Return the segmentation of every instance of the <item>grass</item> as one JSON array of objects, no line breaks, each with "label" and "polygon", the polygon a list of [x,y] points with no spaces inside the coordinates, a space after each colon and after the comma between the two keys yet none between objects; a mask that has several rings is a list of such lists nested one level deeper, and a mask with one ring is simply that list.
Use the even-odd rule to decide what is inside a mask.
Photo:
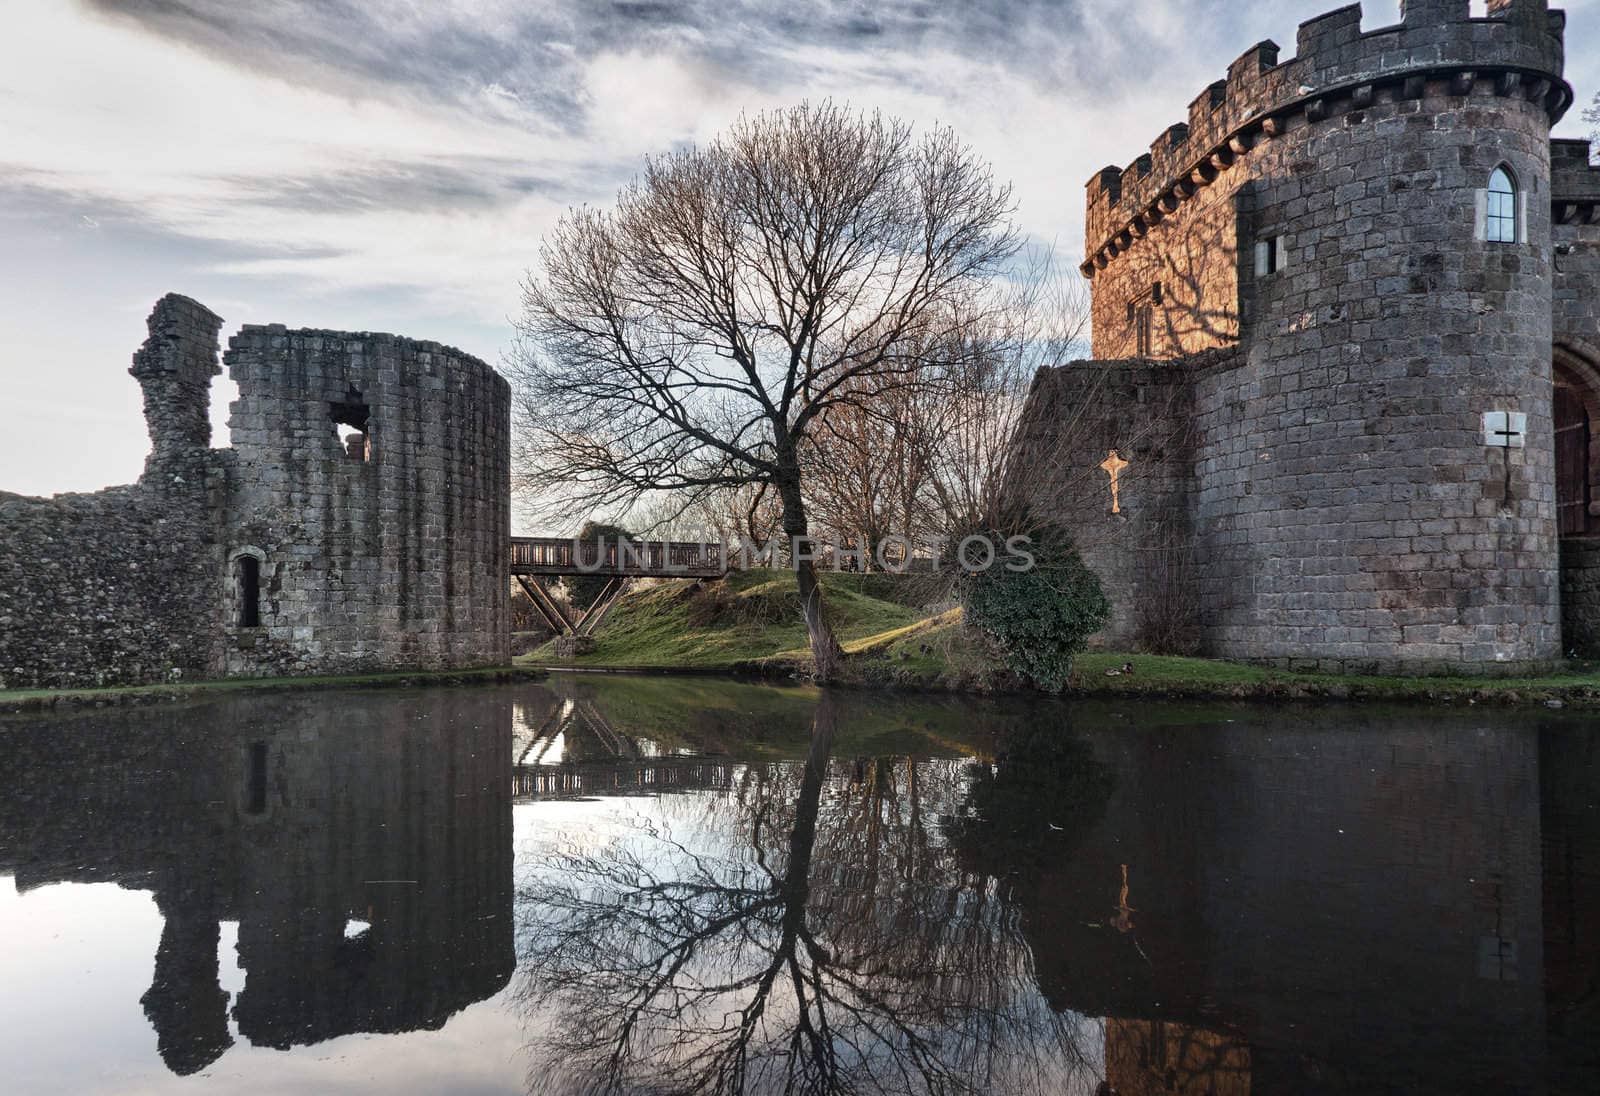
[{"label": "grass", "polygon": [[[614,610],[597,635],[595,650],[564,665],[630,669],[730,670],[755,668],[765,661],[804,658],[807,641],[795,580],[791,572],[758,569],[731,574],[726,580],[700,587],[692,580],[674,580],[629,594]],[[821,576],[830,616],[841,642],[849,648],[853,643],[916,624],[922,616],[918,611],[867,592],[881,588],[880,576],[826,573]],[[520,664],[555,664],[548,644],[516,660]]]},{"label": "grass", "polygon": [[[629,594],[599,632],[593,652],[560,664],[544,646],[518,662],[582,668],[805,675],[811,666],[791,573],[755,570],[731,575],[726,581],[698,588],[687,580]],[[1538,703],[1600,708],[1600,666],[1574,663],[1568,671],[1538,678],[1360,676],[1299,672],[1210,659],[1093,650],[1077,657],[1069,694],[1105,698],[1162,697],[1193,699],[1350,699],[1403,702]],[[963,626],[959,607],[930,616],[894,600],[885,576],[823,574],[830,615],[847,656],[845,682],[988,693],[1019,690],[1024,686],[1000,666],[991,646]],[[1131,673],[1107,674],[1131,664]]]}]

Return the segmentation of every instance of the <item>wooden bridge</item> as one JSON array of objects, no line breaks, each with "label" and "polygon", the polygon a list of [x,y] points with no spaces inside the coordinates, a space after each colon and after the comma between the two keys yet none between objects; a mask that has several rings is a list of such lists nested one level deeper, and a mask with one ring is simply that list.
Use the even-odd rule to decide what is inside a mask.
[{"label": "wooden bridge", "polygon": [[[729,569],[725,546],[717,543],[631,540],[606,537],[589,543],[570,538],[512,537],[509,569],[556,635],[589,635],[598,626],[634,578],[720,578]],[[585,610],[574,617],[550,593],[543,583],[549,578],[601,576],[608,580],[600,596]]]}]

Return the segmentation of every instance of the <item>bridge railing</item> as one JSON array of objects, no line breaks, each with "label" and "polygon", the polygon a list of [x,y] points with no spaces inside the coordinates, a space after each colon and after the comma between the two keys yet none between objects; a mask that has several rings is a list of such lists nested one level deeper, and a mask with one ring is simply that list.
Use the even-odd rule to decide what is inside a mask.
[{"label": "bridge railing", "polygon": [[726,572],[723,546],[718,543],[620,540],[608,537],[597,541],[578,541],[568,538],[512,537],[510,569],[513,575],[621,575],[647,577],[717,577]]}]

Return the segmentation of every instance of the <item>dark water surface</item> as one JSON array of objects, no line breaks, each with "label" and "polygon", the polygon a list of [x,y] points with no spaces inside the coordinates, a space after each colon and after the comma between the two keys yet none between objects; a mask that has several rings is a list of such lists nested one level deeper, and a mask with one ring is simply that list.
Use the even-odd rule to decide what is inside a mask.
[{"label": "dark water surface", "polygon": [[0,1091],[42,1092],[649,1093],[730,1092],[1053,1093],[1600,1092],[1600,732],[1589,718],[1458,710],[1264,709],[934,700],[690,680],[582,679],[493,689],[233,697],[194,705],[0,722]]}]

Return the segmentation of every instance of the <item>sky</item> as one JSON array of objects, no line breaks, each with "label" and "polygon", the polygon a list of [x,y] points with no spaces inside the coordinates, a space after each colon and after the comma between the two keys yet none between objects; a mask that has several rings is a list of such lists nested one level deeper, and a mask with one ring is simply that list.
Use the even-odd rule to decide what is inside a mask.
[{"label": "sky", "polygon": [[[649,156],[708,140],[741,114],[827,97],[925,125],[949,124],[1015,188],[1018,227],[1075,263],[1082,253],[1083,184],[1101,165],[1129,163],[1253,42],[1272,37],[1291,55],[1298,22],[1337,6],[1337,0],[1247,0],[1231,4],[1144,0],[331,0],[0,0],[0,490],[42,495],[134,481],[148,449],[137,384],[125,373],[153,302],[174,290],[198,299],[224,318],[223,340],[245,322],[388,332],[448,343],[498,365],[508,345],[522,277],[536,265],[541,237],[569,207],[608,204]],[[1568,2],[1567,75],[1583,105],[1600,89],[1600,0]],[[227,378],[213,388],[214,444],[226,444]],[[1367,0],[1366,27],[1397,22],[1396,3]],[[1576,108],[1556,135],[1584,136]]]}]

